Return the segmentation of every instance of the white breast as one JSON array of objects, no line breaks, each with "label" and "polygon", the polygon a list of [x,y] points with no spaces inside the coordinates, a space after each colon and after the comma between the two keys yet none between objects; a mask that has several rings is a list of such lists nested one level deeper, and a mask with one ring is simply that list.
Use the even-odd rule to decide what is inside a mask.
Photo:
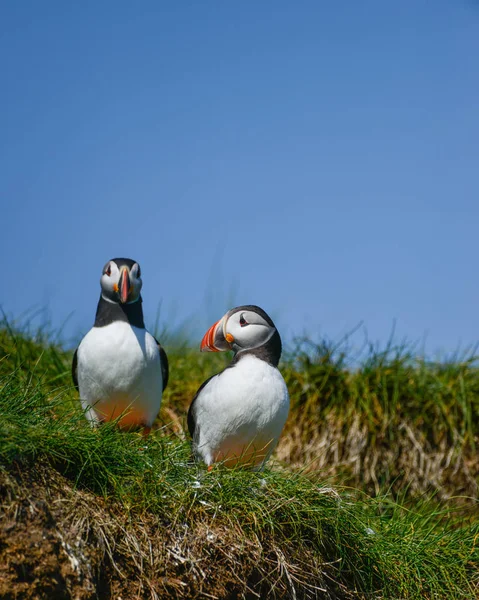
[{"label": "white breast", "polygon": [[223,461],[230,466],[239,463],[259,466],[266,462],[276,445],[287,418],[289,409],[289,397],[286,385],[278,369],[250,354],[240,359],[237,364],[212,379],[200,393],[195,402],[195,412],[196,422],[194,446],[196,454],[209,465],[217,461]]},{"label": "white breast", "polygon": [[159,351],[155,339],[144,329],[133,327],[123,322],[116,322],[104,327],[93,327],[83,339],[78,349],[78,379],[80,396],[84,409],[92,407],[86,414],[92,420],[108,421],[123,415],[120,421],[120,426],[150,426],[158,413],[160,408],[163,385]]}]

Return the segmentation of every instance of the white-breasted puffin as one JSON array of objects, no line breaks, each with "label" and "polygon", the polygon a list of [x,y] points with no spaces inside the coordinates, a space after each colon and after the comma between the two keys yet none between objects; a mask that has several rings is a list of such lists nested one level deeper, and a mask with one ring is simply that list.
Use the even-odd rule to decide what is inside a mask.
[{"label": "white-breasted puffin", "polygon": [[115,258],[105,263],[100,281],[101,292],[93,328],[85,335],[74,354],[72,366],[72,376],[87,417],[92,423],[110,421],[120,417],[118,424],[122,429],[143,428],[143,434],[147,435],[160,409],[162,394],[167,384],[169,371],[167,356],[160,343],[145,329],[140,291],[142,286],[140,265],[136,261],[125,258]]},{"label": "white-breasted puffin", "polygon": [[201,351],[234,351],[232,363],[221,372],[205,381],[199,389],[190,406],[188,414],[188,426],[193,442],[193,450],[196,458],[204,461],[209,467],[217,461],[229,466],[241,465],[260,468],[264,465],[276,446],[289,412],[289,395],[284,379],[277,368],[282,350],[281,338],[271,318],[258,306],[247,305],[233,308],[208,330],[200,345]]}]

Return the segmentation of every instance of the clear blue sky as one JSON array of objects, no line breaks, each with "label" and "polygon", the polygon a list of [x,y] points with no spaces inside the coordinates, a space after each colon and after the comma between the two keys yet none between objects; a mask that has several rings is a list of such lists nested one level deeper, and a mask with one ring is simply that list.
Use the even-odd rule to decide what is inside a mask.
[{"label": "clear blue sky", "polygon": [[2,2],[0,8],[0,171],[2,276],[0,302],[7,313],[16,316],[34,306],[48,306],[55,326],[71,315],[65,333],[74,338],[91,326],[99,293],[99,275],[107,258],[129,256],[142,263],[146,318],[152,324],[159,303],[164,324],[189,320],[193,340],[233,303],[258,303],[274,317],[283,335],[322,333],[334,339],[363,320],[371,338],[385,342],[396,319],[397,336],[417,340],[427,334],[427,350],[448,352],[479,339],[478,227],[479,223],[479,3],[472,0],[328,2],[213,2]]}]

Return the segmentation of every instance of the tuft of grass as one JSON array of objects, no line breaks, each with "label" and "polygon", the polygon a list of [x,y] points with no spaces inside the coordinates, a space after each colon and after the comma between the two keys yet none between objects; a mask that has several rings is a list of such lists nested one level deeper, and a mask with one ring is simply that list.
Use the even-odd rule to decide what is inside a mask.
[{"label": "tuft of grass", "polygon": [[[354,488],[334,488],[317,473],[293,470],[277,462],[261,473],[217,467],[210,473],[191,460],[190,447],[183,434],[180,406],[211,370],[202,356],[190,352],[172,353],[172,386],[165,399],[164,419],[174,415],[177,424],[161,427],[145,442],[138,434],[118,432],[113,423],[94,429],[87,424],[69,380],[69,354],[45,340],[40,343],[5,328],[0,331],[0,455],[4,514],[15,515],[17,526],[41,527],[43,539],[48,539],[44,523],[37,524],[22,507],[34,501],[32,491],[46,500],[34,506],[33,514],[47,510],[68,556],[82,546],[98,549],[95,555],[73,555],[81,570],[70,577],[78,583],[80,575],[99,591],[103,586],[138,585],[152,597],[178,597],[343,598],[475,598],[479,591],[479,524],[465,508],[430,501],[412,502],[408,493],[402,506],[383,494],[373,498]],[[423,363],[418,374],[407,360],[394,363],[387,357],[379,364],[373,361],[353,372],[323,354],[296,354],[284,367],[292,394],[296,428],[303,427],[296,452],[306,435],[312,436],[320,414],[330,415],[341,408],[344,428],[359,411],[365,431],[394,444],[396,432],[387,433],[398,411],[405,418],[419,412],[403,397],[402,388],[415,376],[429,390],[432,381],[456,381],[459,372],[471,384],[473,365],[443,369]],[[444,435],[448,436],[465,409],[445,402],[435,416],[443,415]],[[13,565],[8,549],[16,539],[10,528],[0,549]],[[11,585],[21,585],[13,567],[8,572]],[[347,402],[346,389],[364,390]],[[386,400],[392,393],[396,399],[394,411]],[[133,596],[132,588],[119,586],[123,594]],[[103,583],[91,573],[105,572]],[[295,387],[302,381],[301,394]]]},{"label": "tuft of grass", "polygon": [[417,356],[407,344],[395,347],[391,344],[383,351],[368,347],[354,367],[347,349],[323,342],[316,344],[308,340],[300,340],[285,362],[283,369],[294,407],[278,455],[292,466],[308,464],[328,475],[341,475],[341,479],[373,493],[392,488],[396,491],[407,488],[411,496],[419,496],[426,492],[436,494],[440,500],[459,495],[477,497],[479,490],[479,461],[477,450],[479,439],[479,373],[477,357],[473,354],[456,357],[445,362],[433,362]]}]

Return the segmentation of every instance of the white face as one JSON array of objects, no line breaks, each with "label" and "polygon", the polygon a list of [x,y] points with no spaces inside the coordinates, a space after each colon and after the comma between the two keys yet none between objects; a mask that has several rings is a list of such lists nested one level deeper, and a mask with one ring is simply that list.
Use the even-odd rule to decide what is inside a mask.
[{"label": "white face", "polygon": [[276,331],[275,327],[271,326],[263,317],[254,311],[246,310],[241,310],[234,313],[223,321],[223,333],[225,338],[231,345],[231,347],[237,351],[244,349],[250,349],[258,347],[266,343]]},{"label": "white face", "polygon": [[130,266],[124,263],[117,264],[114,260],[110,260],[105,264],[100,281],[102,291],[102,295],[105,300],[118,303],[132,303],[138,300],[142,285],[140,265],[135,262]]}]

